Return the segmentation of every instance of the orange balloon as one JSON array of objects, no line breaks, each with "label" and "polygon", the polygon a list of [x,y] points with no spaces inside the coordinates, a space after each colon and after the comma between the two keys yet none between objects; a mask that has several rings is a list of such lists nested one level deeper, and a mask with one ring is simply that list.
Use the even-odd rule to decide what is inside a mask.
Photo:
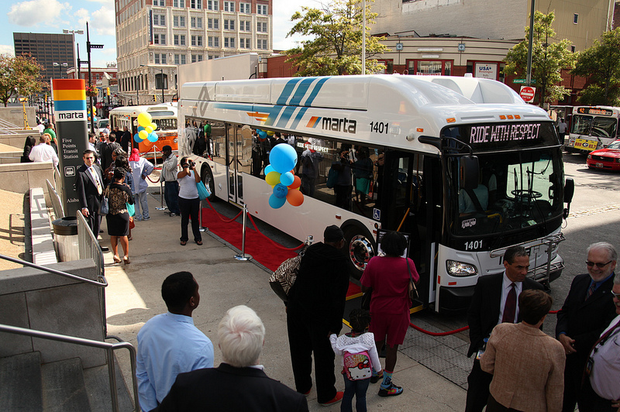
[{"label": "orange balloon", "polygon": [[297,189],[299,188],[301,184],[301,180],[300,177],[296,176],[294,176],[294,182],[290,185],[287,187],[290,189]]},{"label": "orange balloon", "polygon": [[289,190],[287,195],[286,198],[289,203],[293,206],[300,206],[304,201],[304,196],[302,192],[298,190]]}]

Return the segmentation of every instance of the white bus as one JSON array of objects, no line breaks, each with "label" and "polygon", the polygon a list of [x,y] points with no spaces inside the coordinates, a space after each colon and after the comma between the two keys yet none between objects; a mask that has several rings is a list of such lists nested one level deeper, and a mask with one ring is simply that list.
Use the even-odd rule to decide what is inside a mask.
[{"label": "white bus", "polygon": [[[153,154],[154,149],[159,152],[166,145],[170,145],[174,151],[178,150],[178,127],[177,120],[178,114],[177,103],[167,103],[163,104],[139,106],[134,106],[118,107],[109,111],[109,118],[111,127],[119,127],[121,131],[126,126],[132,134],[132,148],[138,148],[141,154],[148,156]],[[153,121],[158,127],[156,131],[158,138],[157,142],[152,142],[147,139],[137,142],[133,137],[138,131],[138,126],[137,116],[143,112],[147,112],[151,114]]]},{"label": "white bus", "polygon": [[618,122],[620,115],[620,107],[600,106],[573,106],[572,125],[568,141],[565,148],[569,152],[577,152],[588,153],[595,150],[605,148],[612,142],[618,138]]},{"label": "white bus", "polygon": [[[375,254],[377,229],[396,230],[410,234],[412,256],[421,275],[421,308],[433,304],[436,311],[462,310],[467,307],[479,276],[503,272],[502,257],[507,246],[522,245],[530,250],[530,276],[544,283],[559,277],[564,263],[556,248],[562,238],[561,223],[566,214],[564,204],[565,185],[560,144],[553,124],[544,110],[524,103],[512,89],[494,80],[456,77],[375,75],[184,83],[179,104],[180,125],[212,125],[206,156],[193,156],[203,181],[211,187],[212,196],[237,205],[245,205],[253,217],[258,218],[302,241],[310,235],[320,240],[325,226],[336,224],[344,230],[351,276],[359,279],[367,261]],[[278,136],[295,147],[301,159],[312,152],[319,175],[304,186],[304,163],[300,161],[295,171],[301,177],[306,199],[300,207],[271,208],[268,201],[273,189],[263,180],[270,140]],[[180,153],[190,155],[197,128],[180,126]],[[331,189],[325,184],[331,167],[338,164],[345,181]],[[572,182],[567,180],[567,202],[572,195]],[[274,132],[274,136],[262,141],[265,132]]]}]

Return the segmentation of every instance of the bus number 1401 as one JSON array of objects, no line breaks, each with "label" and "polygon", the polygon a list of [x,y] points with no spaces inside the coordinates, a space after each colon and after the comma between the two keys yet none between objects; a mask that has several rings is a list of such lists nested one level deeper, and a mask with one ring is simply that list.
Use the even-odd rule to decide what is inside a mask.
[{"label": "bus number 1401", "polygon": [[381,134],[385,133],[386,135],[388,132],[388,128],[389,124],[386,122],[370,122],[370,130],[373,132]]},{"label": "bus number 1401", "polygon": [[465,250],[474,250],[481,249],[483,244],[483,241],[481,240],[477,240],[475,241],[465,242]]}]

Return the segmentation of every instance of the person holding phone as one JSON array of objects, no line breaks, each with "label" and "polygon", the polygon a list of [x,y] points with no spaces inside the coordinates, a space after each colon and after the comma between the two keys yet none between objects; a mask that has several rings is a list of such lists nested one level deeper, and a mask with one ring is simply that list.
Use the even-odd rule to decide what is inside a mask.
[{"label": "person holding phone", "polygon": [[188,240],[188,226],[190,215],[193,235],[197,245],[202,245],[202,238],[199,229],[199,219],[200,201],[196,185],[201,180],[195,169],[195,163],[187,157],[182,157],[181,162],[182,169],[177,175],[177,180],[179,184],[179,207],[181,214],[181,233],[180,244],[184,246]]}]

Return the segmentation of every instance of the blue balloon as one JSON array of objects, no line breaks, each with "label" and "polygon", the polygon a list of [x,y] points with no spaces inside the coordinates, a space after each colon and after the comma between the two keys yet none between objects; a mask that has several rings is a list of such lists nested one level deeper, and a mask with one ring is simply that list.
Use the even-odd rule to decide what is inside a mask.
[{"label": "blue balloon", "polygon": [[148,140],[153,143],[158,141],[158,136],[155,132],[151,132],[148,136]]},{"label": "blue balloon", "polygon": [[279,144],[272,148],[269,157],[270,163],[277,172],[283,174],[292,170],[295,166],[297,162],[297,153],[295,149],[291,146],[287,144]]},{"label": "blue balloon", "polygon": [[269,206],[275,209],[281,208],[286,202],[286,197],[279,198],[274,194],[272,194],[269,199]]},{"label": "blue balloon", "polygon": [[279,198],[285,198],[288,192],[288,188],[282,184],[280,183],[274,187],[273,192],[274,195]]},{"label": "blue balloon", "polygon": [[138,127],[138,132],[142,130],[145,130],[145,128],[141,126]]},{"label": "blue balloon", "polygon": [[276,170],[270,165],[267,165],[264,172],[265,176],[271,172]]},{"label": "blue balloon", "polygon": [[134,140],[139,143],[139,142],[143,141],[140,138],[138,133],[137,132],[134,136]]},{"label": "blue balloon", "polygon": [[283,185],[288,187],[289,186],[294,182],[294,177],[293,173],[289,172],[287,172],[280,175],[280,183]]}]

